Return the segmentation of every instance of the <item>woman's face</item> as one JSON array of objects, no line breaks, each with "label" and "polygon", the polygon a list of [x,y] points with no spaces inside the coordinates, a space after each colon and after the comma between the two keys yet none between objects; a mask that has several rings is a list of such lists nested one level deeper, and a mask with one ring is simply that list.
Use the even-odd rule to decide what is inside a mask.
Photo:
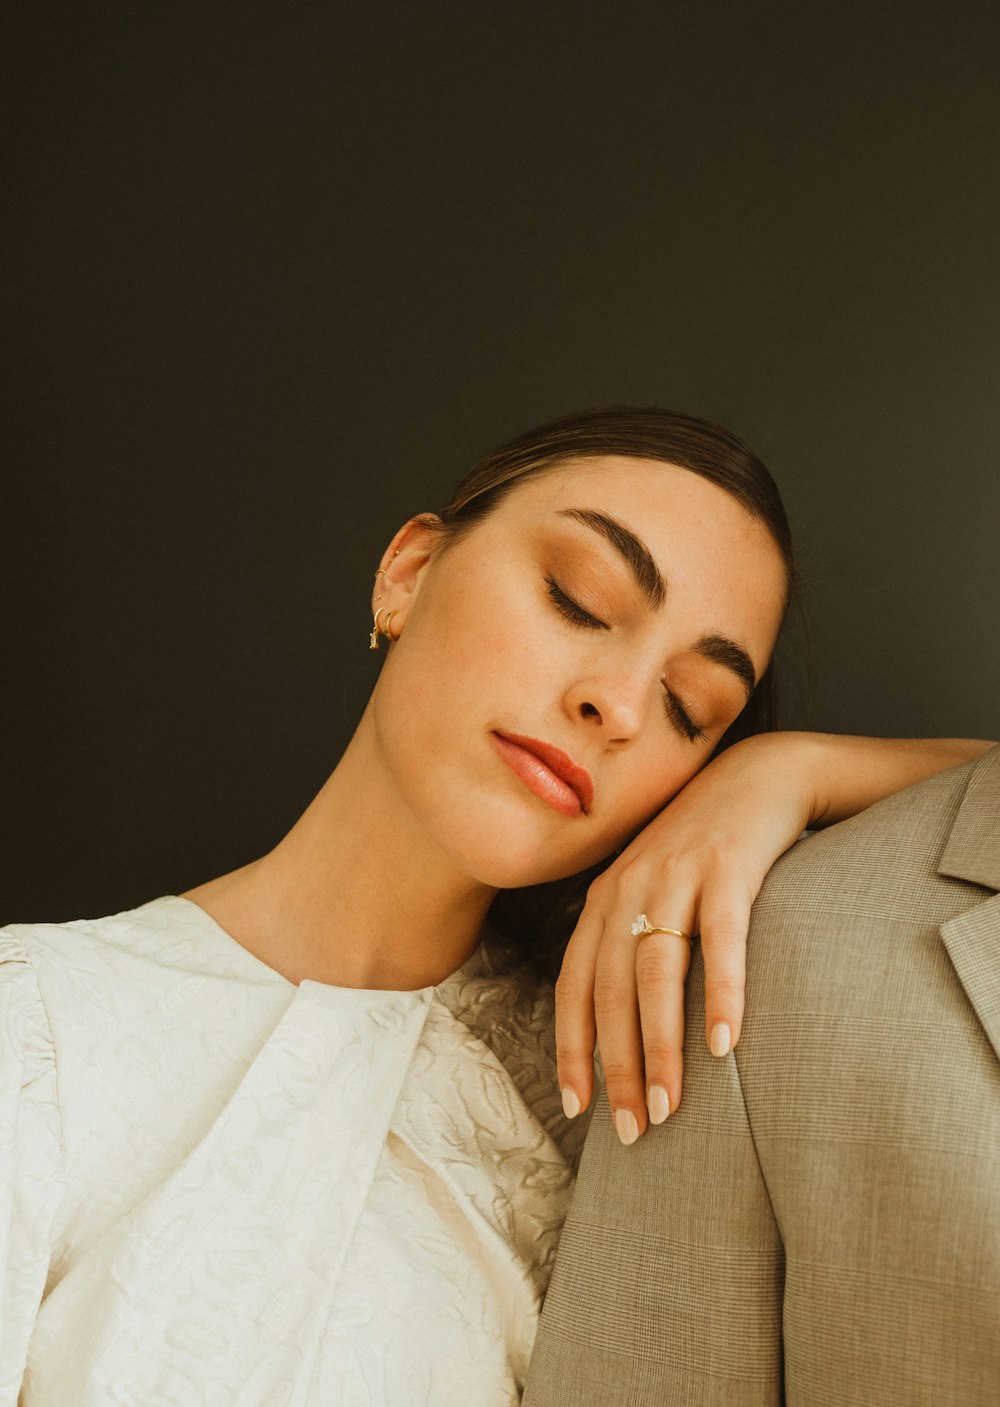
[{"label": "woman's face", "polygon": [[402,801],[461,872],[493,888],[517,887],[563,877],[599,861],[641,828],[704,764],[768,663],[782,618],[787,583],[782,557],[768,531],[729,494],[694,473],[662,462],[611,455],[567,462],[515,487],[487,518],[442,552],[429,529],[412,522],[393,545],[401,549],[380,581],[393,615],[393,645],[372,699],[376,742]]}]

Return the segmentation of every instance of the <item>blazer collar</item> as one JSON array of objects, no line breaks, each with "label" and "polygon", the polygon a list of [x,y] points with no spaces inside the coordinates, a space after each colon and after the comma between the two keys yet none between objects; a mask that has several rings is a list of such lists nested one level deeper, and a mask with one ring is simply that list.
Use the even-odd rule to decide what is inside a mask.
[{"label": "blazer collar", "polygon": [[971,768],[965,793],[938,865],[939,874],[1000,890],[1000,746],[996,746],[983,755]]}]

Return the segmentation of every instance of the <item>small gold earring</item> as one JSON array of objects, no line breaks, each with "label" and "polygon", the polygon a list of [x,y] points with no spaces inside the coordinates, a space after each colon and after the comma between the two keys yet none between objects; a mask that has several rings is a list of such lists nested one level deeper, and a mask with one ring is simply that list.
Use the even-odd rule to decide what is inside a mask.
[{"label": "small gold earring", "polygon": [[379,606],[374,615],[374,620],[373,627],[370,633],[370,650],[379,650],[379,637],[380,633],[379,616],[385,608]]},{"label": "small gold earring", "polygon": [[[378,617],[385,608],[381,607],[375,612],[373,626],[369,637],[370,643],[369,648],[373,650],[379,650],[379,636],[384,633],[388,639],[392,639],[388,630],[388,622],[393,612],[389,612],[385,626],[380,627]],[[379,577],[385,574],[385,569],[379,568],[374,575],[376,583]],[[374,600],[378,601],[382,599],[382,591],[375,595]],[[399,555],[399,548],[393,554],[394,558]]]}]

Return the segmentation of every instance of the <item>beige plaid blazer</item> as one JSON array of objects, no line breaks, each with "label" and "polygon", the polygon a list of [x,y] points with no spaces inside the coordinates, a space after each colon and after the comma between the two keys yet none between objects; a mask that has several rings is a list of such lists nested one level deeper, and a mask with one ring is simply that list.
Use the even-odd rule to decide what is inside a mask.
[{"label": "beige plaid blazer", "polygon": [[629,1148],[618,1143],[603,1090],[596,1107],[529,1370],[523,1407],[758,1407],[1000,1405],[1000,893],[1000,747],[957,767],[800,842],[773,868],[754,908],[748,959],[747,1013],[741,1043],[731,1056],[715,1061],[704,1048],[703,973],[697,954],[689,981],[684,1097],[677,1112]]}]

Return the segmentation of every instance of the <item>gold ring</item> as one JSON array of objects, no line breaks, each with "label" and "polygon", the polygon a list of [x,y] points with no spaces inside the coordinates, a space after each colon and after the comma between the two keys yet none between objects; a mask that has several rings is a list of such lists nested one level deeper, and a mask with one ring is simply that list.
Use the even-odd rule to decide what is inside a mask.
[{"label": "gold ring", "polygon": [[630,927],[631,936],[644,937],[650,934],[665,934],[685,939],[689,944],[693,944],[692,935],[674,928],[652,925],[644,912],[634,918]]}]

